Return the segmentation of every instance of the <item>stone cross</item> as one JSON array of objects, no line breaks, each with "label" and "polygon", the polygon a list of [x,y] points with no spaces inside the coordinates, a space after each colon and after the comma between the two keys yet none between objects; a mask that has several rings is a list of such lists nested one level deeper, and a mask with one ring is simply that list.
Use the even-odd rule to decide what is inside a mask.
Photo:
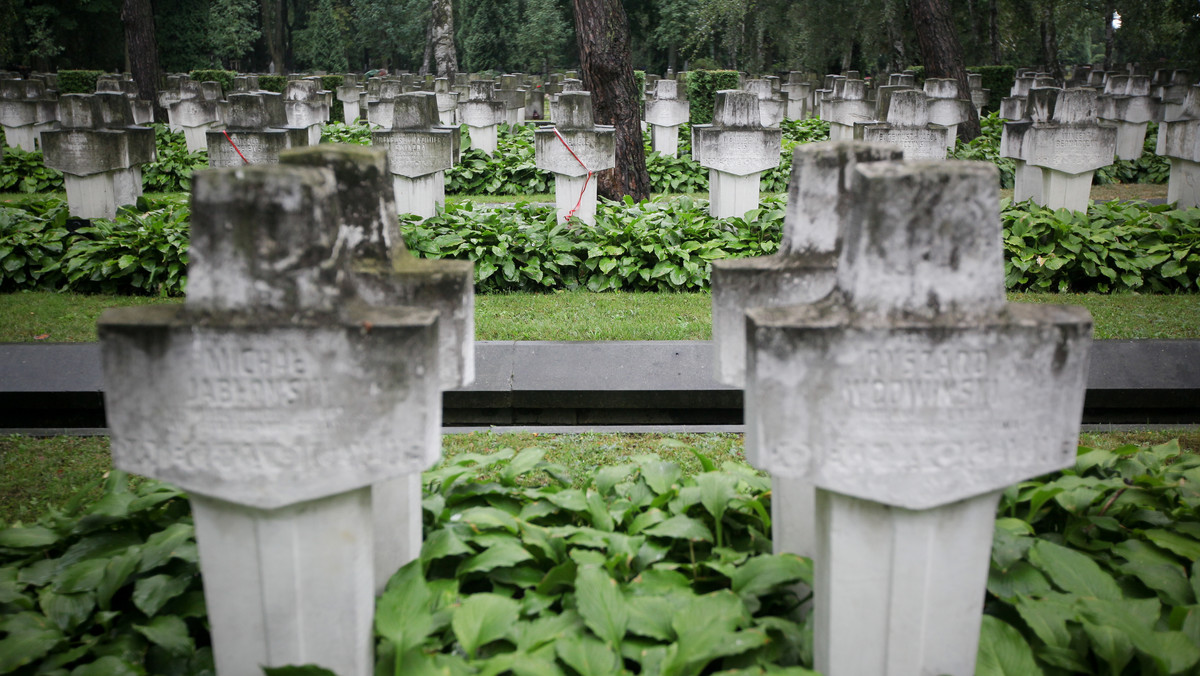
[{"label": "stone cross", "polygon": [[525,122],[526,89],[519,86],[518,75],[512,74],[499,75],[494,94],[495,100],[503,102],[505,106],[505,120],[511,127]]},{"label": "stone cross", "polygon": [[888,83],[889,86],[897,86],[907,88],[915,88],[915,75],[911,72],[905,72],[903,73],[893,73],[889,74]]},{"label": "stone cross", "polygon": [[673,157],[677,156],[679,126],[689,121],[690,105],[687,99],[679,96],[677,80],[660,79],[655,84],[654,95],[646,97],[645,108],[645,119],[650,128],[653,150],[663,155]]},{"label": "stone cross", "polygon": [[1104,92],[1098,99],[1098,117],[1103,121],[1115,125],[1117,129],[1116,157],[1123,160],[1136,160],[1142,156],[1147,127],[1149,122],[1158,118],[1158,104],[1150,95],[1150,78],[1146,76],[1134,76],[1120,75],[1110,77],[1105,85]]},{"label": "stone cross", "polygon": [[505,104],[493,98],[494,86],[490,80],[472,80],[469,85],[470,93],[465,101],[459,99],[458,114],[461,123],[467,125],[470,138],[470,147],[478,148],[488,155],[492,155],[496,152],[498,144],[498,124],[505,120],[506,112]]},{"label": "stone cross", "polygon": [[[947,148],[952,150],[955,143],[958,125],[965,122],[969,119],[972,104],[969,98],[960,97],[960,89],[957,80],[946,78],[930,78],[924,82],[924,92],[928,100],[928,118],[930,123],[945,126],[950,130]],[[908,159],[919,159],[913,156]]]},{"label": "stone cross", "polygon": [[99,322],[106,405],[115,467],[174,483],[190,494],[218,674],[258,674],[262,666],[313,663],[343,676],[373,674],[374,528],[372,485],[421,471],[432,462],[440,424],[436,311],[424,309],[370,306],[355,300],[349,269],[349,248],[342,239],[339,183],[331,169],[296,166],[251,166],[197,173],[194,184],[188,297],[184,305],[117,309],[105,313]]},{"label": "stone cross", "polygon": [[41,133],[57,127],[57,101],[47,93],[44,82],[39,80],[3,79],[0,83],[0,127],[2,127],[6,145],[13,147],[18,147],[27,152],[34,152],[38,147]]},{"label": "stone cross", "polygon": [[968,73],[968,78],[971,104],[975,106],[978,117],[983,117],[983,108],[989,102],[990,90],[982,89],[982,74],[976,73]]},{"label": "stone cross", "polygon": [[172,127],[182,132],[189,152],[196,152],[207,149],[206,133],[211,129],[219,129],[221,125],[221,115],[219,95],[219,86],[206,88],[200,83],[188,80],[180,83],[180,87],[175,93],[176,100],[167,105],[168,118]]},{"label": "stone cross", "polygon": [[343,103],[343,121],[347,124],[354,124],[360,118],[362,103],[365,97],[365,89],[359,84],[357,74],[345,74],[343,78],[343,82],[336,90],[336,98]]},{"label": "stone cross", "polygon": [[1156,98],[1161,102],[1160,113],[1160,120],[1167,119],[1178,119],[1181,114],[1181,109],[1193,83],[1190,76],[1190,72],[1186,70],[1173,70],[1169,81],[1158,87],[1155,93]]},{"label": "stone cross", "polygon": [[439,127],[436,94],[428,92],[414,92],[398,95],[393,104],[394,118],[390,131],[372,131],[372,145],[386,149],[388,168],[393,177],[395,197],[399,211],[427,218],[435,216],[437,206],[445,204],[445,183],[444,172],[456,163],[459,152],[459,135],[457,127]]},{"label": "stone cross", "polygon": [[932,123],[929,110],[931,101],[924,92],[913,89],[903,89],[898,91],[890,92],[887,122],[880,123],[855,124],[855,136],[869,142],[889,143],[902,147],[906,159],[945,159],[948,141],[951,137],[950,127]]},{"label": "stone cross", "polygon": [[762,126],[772,128],[779,127],[787,112],[787,101],[776,93],[772,88],[770,80],[765,79],[747,80],[743,89],[756,95],[759,100],[760,119]]},{"label": "stone cross", "polygon": [[812,107],[811,102],[813,89],[812,84],[802,72],[792,70],[788,75],[788,81],[781,86],[781,90],[786,94],[787,100],[786,118],[792,120],[806,119],[811,116]]},{"label": "stone cross", "polygon": [[444,126],[452,126],[457,124],[457,110],[459,98],[459,94],[452,89],[449,78],[437,78],[434,82],[434,92],[436,96],[437,108],[440,124]]},{"label": "stone cross", "polygon": [[1175,204],[1177,208],[1200,207],[1200,85],[1193,85],[1180,105],[1172,111],[1171,115],[1160,123],[1156,154],[1169,158],[1171,165],[1167,201]]},{"label": "stone cross", "polygon": [[594,124],[591,93],[579,91],[562,93],[552,108],[554,127],[535,129],[535,164],[537,168],[554,174],[557,220],[565,223],[572,214],[587,224],[595,224],[596,198],[596,180],[593,174],[615,166],[615,132],[613,126]]},{"label": "stone cross", "polygon": [[997,500],[1007,485],[1073,465],[1084,394],[1092,320],[1082,308],[1006,303],[996,169],[986,163],[938,162],[861,162],[848,178],[851,210],[843,230],[834,293],[817,304],[752,309],[747,313],[746,436],[747,460],[775,476],[810,480],[815,486],[814,669],[831,676],[858,674],[974,674]]},{"label": "stone cross", "polygon": [[544,120],[546,116],[546,99],[544,85],[540,77],[528,76],[526,103],[523,120],[525,121],[536,120]]},{"label": "stone cross", "polygon": [[217,131],[210,130],[206,133],[209,161],[209,166],[215,168],[239,166],[245,164],[274,164],[278,162],[279,154],[284,149],[309,145],[310,133],[307,128],[288,126],[282,95],[270,91],[229,95],[225,130]]},{"label": "stone cross", "polygon": [[1052,209],[1062,208],[1085,212],[1090,204],[1090,192],[1093,172],[1097,169],[1112,164],[1116,149],[1117,130],[1115,126],[1097,122],[1097,92],[1089,88],[1067,89],[1038,88],[1031,90],[1028,100],[1028,120],[1005,122],[1002,135],[1000,155],[1023,161],[1026,166],[1041,170],[1041,194],[1026,194],[1031,176],[1026,174],[1015,182],[1014,200],[1032,199],[1037,203]]},{"label": "stone cross", "polygon": [[288,81],[284,94],[284,103],[288,124],[292,127],[305,128],[308,133],[308,145],[317,145],[320,141],[322,125],[330,120],[329,92],[320,89],[319,78]]},{"label": "stone cross", "polygon": [[782,130],[762,127],[757,95],[739,90],[720,90],[715,95],[712,124],[692,125],[692,151],[694,160],[709,169],[710,213],[714,218],[740,217],[759,205],[759,182],[761,173],[778,165],[782,144]]},{"label": "stone cross", "polygon": [[873,113],[874,109],[866,97],[865,81],[856,79],[835,80],[833,92],[828,99],[822,102],[820,118],[830,123],[830,140],[848,140],[854,138],[854,124],[874,121]]},{"label": "stone cross", "polygon": [[[369,307],[409,306],[431,309],[437,311],[437,361],[439,390],[463,387],[474,381],[474,281],[472,261],[418,259],[407,251],[399,229],[395,206],[391,198],[392,180],[383,151],[349,144],[326,145],[283,152],[280,163],[332,168],[342,208],[337,226],[351,249],[350,281],[358,298]],[[378,595],[396,570],[419,555],[422,539],[420,470],[372,484],[372,500],[375,523],[375,590]],[[424,449],[430,465],[441,455],[439,447]],[[440,430],[420,430],[419,439],[436,438]],[[438,423],[430,417],[428,424]]]},{"label": "stone cross", "polygon": [[390,129],[393,119],[393,105],[395,98],[404,92],[404,85],[398,80],[388,79],[379,81],[374,95],[368,89],[367,116],[369,124],[385,129]]},{"label": "stone cross", "polygon": [[45,165],[63,172],[69,212],[77,218],[114,218],[118,206],[136,203],[142,192],[141,165],[154,160],[156,156],[154,129],[134,125],[131,101],[120,93],[102,93],[93,95],[69,94],[59,98],[60,130],[42,132],[41,136]]},{"label": "stone cross", "polygon": [[[824,298],[834,289],[837,257],[842,232],[851,209],[849,182],[855,166],[860,163],[902,159],[902,150],[893,146],[850,141],[798,145],[794,151],[787,212],[779,251],[771,256],[716,260],[712,264],[712,320],[717,379],[726,385],[745,388],[746,348],[745,312],[748,308],[809,304]],[[776,552],[789,552],[812,558],[815,552],[815,524],[812,515],[816,490],[807,478],[786,478],[775,474],[772,493],[772,538]]]}]

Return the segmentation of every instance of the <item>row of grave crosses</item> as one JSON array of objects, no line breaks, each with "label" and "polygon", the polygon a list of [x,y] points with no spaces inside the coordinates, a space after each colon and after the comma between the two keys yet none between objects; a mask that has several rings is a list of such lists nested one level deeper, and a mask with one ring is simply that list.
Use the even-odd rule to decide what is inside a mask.
[{"label": "row of grave crosses", "polygon": [[[996,168],[986,163],[902,161],[902,147],[846,140],[797,147],[783,245],[775,256],[714,264],[714,330],[721,380],[746,389],[747,459],[772,475],[775,551],[813,557],[815,574],[815,667],[828,674],[973,674],[997,498],[1006,485],[1071,465],[1081,413],[1092,321],[1085,309],[1005,302]],[[199,172],[195,179],[188,296],[184,305],[110,309],[99,320],[108,421],[116,467],[177,484],[190,494],[218,674],[251,674],[266,666],[315,663],[343,676],[371,675],[373,600],[396,569],[419,554],[421,474],[440,457],[440,390],[468,384],[473,377],[472,264],[410,257],[399,235],[385,151],[332,145],[284,152],[276,166],[245,166]]]}]

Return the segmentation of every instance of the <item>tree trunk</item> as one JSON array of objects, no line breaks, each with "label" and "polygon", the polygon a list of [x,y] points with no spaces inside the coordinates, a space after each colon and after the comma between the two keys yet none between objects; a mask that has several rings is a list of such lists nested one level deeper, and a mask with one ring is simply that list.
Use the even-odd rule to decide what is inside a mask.
[{"label": "tree trunk", "polygon": [[423,53],[422,63],[418,71],[419,76],[424,76],[430,74],[430,65],[432,60],[433,48],[433,34],[432,15],[431,20],[427,27],[425,45]]},{"label": "tree trunk", "polygon": [[646,165],[638,104],[638,94],[633,72],[628,21],[620,0],[573,0],[575,33],[577,37],[584,89],[591,91],[596,124],[614,124],[616,135],[616,168],[598,173],[597,190],[600,195],[615,200],[627,195],[638,201],[648,198],[650,183]]},{"label": "tree trunk", "polygon": [[[969,83],[965,67],[962,48],[946,0],[909,0],[909,6],[927,78],[953,78],[959,82],[960,98],[969,98]],[[969,112],[967,121],[959,126],[957,135],[965,141],[970,141],[980,134],[979,120],[974,106],[966,106]]]},{"label": "tree trunk", "polygon": [[132,76],[137,85],[139,98],[150,102],[155,107],[155,120],[166,120],[165,110],[161,110],[158,103],[159,67],[153,10],[151,0],[124,0],[120,15],[124,28],[126,47],[126,54]]},{"label": "tree trunk", "polygon": [[453,6],[451,0],[432,0],[431,11],[431,41],[433,45],[433,59],[436,66],[437,77],[453,78],[458,70],[457,55],[454,40]]},{"label": "tree trunk", "polygon": [[1114,36],[1115,0],[1108,0],[1105,9],[1105,53],[1103,65],[1103,70],[1107,72],[1112,69],[1112,57],[1114,42]]},{"label": "tree trunk", "polygon": [[261,0],[262,32],[269,62],[269,72],[276,74],[284,74],[285,49],[283,0]]},{"label": "tree trunk", "polygon": [[1065,80],[1058,55],[1058,48],[1055,19],[1055,0],[1044,0],[1041,9],[1042,14],[1041,19],[1042,55],[1045,66],[1058,85],[1062,86]]},{"label": "tree trunk", "polygon": [[990,0],[989,17],[989,38],[991,46],[992,65],[1002,65],[1000,42],[998,24],[998,16],[999,12],[998,7],[999,0]]}]

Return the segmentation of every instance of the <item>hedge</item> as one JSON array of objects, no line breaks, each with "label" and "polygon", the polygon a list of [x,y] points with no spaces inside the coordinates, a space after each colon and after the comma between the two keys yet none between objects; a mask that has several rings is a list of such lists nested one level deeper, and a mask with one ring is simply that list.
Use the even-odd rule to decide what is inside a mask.
[{"label": "hedge", "polygon": [[58,74],[58,94],[94,94],[97,78],[105,73],[101,70],[60,70]]},{"label": "hedge", "polygon": [[690,114],[689,123],[694,124],[707,124],[712,122],[715,93],[721,90],[738,89],[740,85],[740,75],[738,71],[724,70],[716,71],[696,70],[688,72],[687,83],[687,94],[690,104]]}]

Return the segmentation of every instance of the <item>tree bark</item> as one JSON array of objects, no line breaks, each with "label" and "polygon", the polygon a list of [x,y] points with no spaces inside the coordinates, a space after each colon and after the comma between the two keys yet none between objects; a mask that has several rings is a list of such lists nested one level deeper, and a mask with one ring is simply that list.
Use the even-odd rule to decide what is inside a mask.
[{"label": "tree bark", "polygon": [[285,42],[284,25],[285,21],[283,0],[261,0],[262,31],[265,42],[269,65],[269,72],[276,74],[285,74]]},{"label": "tree bark", "polygon": [[454,42],[454,28],[452,0],[432,0],[431,11],[431,41],[433,45],[433,59],[436,66],[437,77],[453,78],[458,70],[457,54]]},{"label": "tree bark", "polygon": [[[953,78],[959,82],[960,98],[969,99],[970,88],[964,62],[963,51],[946,0],[909,0],[910,11],[927,78]],[[966,106],[969,112],[967,121],[958,127],[958,135],[965,141],[970,141],[980,134],[979,120],[974,106]]]},{"label": "tree bark", "polygon": [[124,28],[126,47],[126,54],[132,76],[137,85],[139,98],[150,102],[155,107],[155,120],[165,120],[166,116],[158,104],[158,94],[160,73],[155,32],[155,23],[151,0],[124,0],[120,15]]},{"label": "tree bark", "polygon": [[615,126],[616,168],[600,172],[597,177],[597,190],[600,195],[615,200],[627,195],[638,201],[648,198],[650,182],[646,165],[638,104],[638,94],[633,72],[628,19],[619,0],[574,0],[574,25],[578,43],[583,85],[592,95],[594,118],[597,124],[611,124]]},{"label": "tree bark", "polygon": [[1060,87],[1064,84],[1065,79],[1058,55],[1058,48],[1055,18],[1055,0],[1043,0],[1041,22],[1042,54],[1045,66]]},{"label": "tree bark", "polygon": [[1105,48],[1105,53],[1103,65],[1103,70],[1107,72],[1111,70],[1112,66],[1112,56],[1114,44],[1114,27],[1113,25],[1116,11],[1115,6],[1115,0],[1108,0],[1105,9],[1105,38],[1104,42]]},{"label": "tree bark", "polygon": [[989,38],[991,46],[992,65],[1002,65],[1001,51],[998,24],[998,17],[999,11],[998,6],[999,0],[990,0],[989,17]]}]

